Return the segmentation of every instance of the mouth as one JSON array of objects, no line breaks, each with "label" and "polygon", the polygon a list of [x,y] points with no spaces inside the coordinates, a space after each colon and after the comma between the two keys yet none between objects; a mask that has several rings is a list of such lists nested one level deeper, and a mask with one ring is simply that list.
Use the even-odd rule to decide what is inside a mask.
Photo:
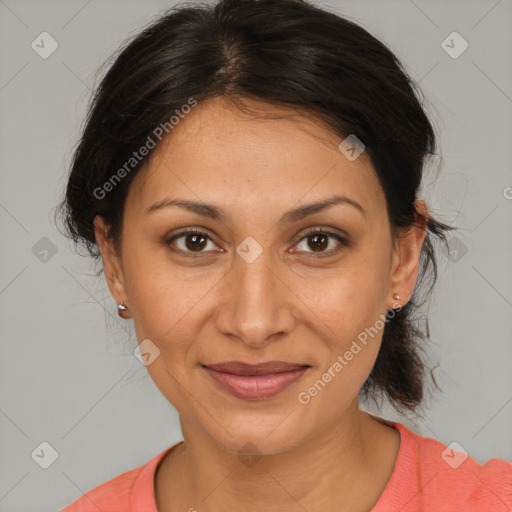
[{"label": "mouth", "polygon": [[290,363],[279,361],[270,361],[254,365],[241,362],[231,361],[225,363],[201,365],[204,371],[224,390],[238,398],[248,400],[258,400],[272,398],[293,385],[304,375],[311,366],[302,364]]}]

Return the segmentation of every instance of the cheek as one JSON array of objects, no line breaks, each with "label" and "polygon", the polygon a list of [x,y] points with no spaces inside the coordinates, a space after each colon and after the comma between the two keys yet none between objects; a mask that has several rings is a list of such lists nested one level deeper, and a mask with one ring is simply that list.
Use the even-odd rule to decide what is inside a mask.
[{"label": "cheek", "polygon": [[171,404],[182,413],[193,411],[187,390],[191,388],[190,379],[191,364],[196,362],[196,355],[194,351],[194,342],[200,338],[199,331],[204,320],[201,314],[205,291],[210,288],[201,279],[198,286],[185,280],[169,265],[162,265],[155,261],[151,264],[138,264],[141,260],[134,257],[125,267],[126,274],[130,275],[127,290],[133,315],[135,333],[139,344],[148,338],[155,345],[148,345],[157,356],[145,367],[155,385]]},{"label": "cheek", "polygon": [[323,337],[328,355],[322,363],[322,372],[330,368],[331,376],[333,372],[344,377],[337,379],[339,384],[350,387],[350,383],[356,385],[363,382],[369,373],[375,361],[380,347],[386,311],[381,307],[382,300],[376,300],[377,295],[374,286],[365,286],[361,279],[357,280],[352,277],[349,282],[345,281],[343,291],[336,294],[331,293],[325,300],[324,305],[317,305],[318,316],[326,328],[319,326],[319,337]]},{"label": "cheek", "polygon": [[[373,247],[360,247],[345,263],[324,279],[311,283],[310,287],[317,299],[310,302],[307,309],[311,310],[311,325],[316,317],[318,337],[325,340],[322,372],[328,369],[337,376],[333,388],[341,386],[345,389],[355,386],[354,390],[363,383],[370,372],[379,351],[386,319],[386,309],[388,297],[389,267],[386,259]],[[331,368],[335,361],[339,361],[335,368]],[[327,374],[326,381],[330,378]]]},{"label": "cheek", "polygon": [[124,242],[126,246],[124,265],[126,291],[129,298],[130,308],[134,317],[134,324],[138,334],[138,339],[149,338],[153,337],[157,340],[165,340],[184,323],[190,327],[189,313],[199,306],[210,290],[215,284],[215,272],[210,271],[192,272],[188,269],[184,269],[171,261],[166,247],[151,243],[142,244],[127,236]]},{"label": "cheek", "polygon": [[380,285],[378,279],[383,279],[378,272],[370,272],[367,265],[364,274],[354,271],[330,280],[329,292],[324,294],[321,301],[315,303],[311,308],[317,317],[316,336],[319,344],[315,351],[319,356],[319,366],[311,376],[297,392],[297,401],[305,407],[304,413],[313,418],[317,417],[327,421],[334,420],[358,395],[359,391],[371,372],[379,352],[386,318],[386,309],[383,305],[385,287]]},{"label": "cheek", "polygon": [[327,275],[323,275],[320,279],[313,279],[305,278],[301,290],[310,290],[301,292],[301,298],[316,315],[344,339],[348,336],[353,336],[365,328],[373,324],[381,313],[385,312],[388,299],[389,266],[383,257],[377,253],[365,249],[356,251],[338,267]]}]

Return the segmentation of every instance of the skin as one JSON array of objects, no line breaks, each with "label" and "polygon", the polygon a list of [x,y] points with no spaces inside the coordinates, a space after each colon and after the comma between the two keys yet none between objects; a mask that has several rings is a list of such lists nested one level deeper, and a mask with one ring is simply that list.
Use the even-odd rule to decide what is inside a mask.
[{"label": "skin", "polygon": [[[179,413],[184,442],[163,459],[155,478],[155,494],[158,511],[285,511],[368,511],[376,504],[393,471],[400,444],[400,434],[359,409],[358,394],[378,355],[382,330],[306,405],[298,401],[298,393],[308,390],[365,329],[375,325],[381,314],[410,300],[417,279],[420,251],[426,235],[425,218],[394,240],[391,235],[384,193],[365,153],[352,162],[337,149],[341,139],[313,116],[250,100],[246,103],[265,117],[245,114],[223,98],[198,104],[171,132],[131,183],[125,206],[120,252],[108,238],[108,227],[100,216],[93,221],[109,288],[116,303],[125,302],[139,341],[150,339],[161,353],[146,369],[158,388]],[[312,365],[297,383],[271,399],[243,401],[220,389],[199,365],[232,360],[254,363],[276,360]],[[218,221],[173,205],[147,214],[146,208],[169,197],[213,203],[230,217]],[[284,225],[277,223],[286,211],[335,195],[344,196],[360,204],[364,212],[349,204],[335,205]],[[308,229],[327,228],[350,240],[346,246],[330,236],[318,253]],[[251,264],[238,255],[235,249],[250,235],[264,250]],[[166,245],[165,241],[187,226],[208,234],[205,245],[195,250],[190,234]],[[255,446],[251,466],[237,455],[248,442]],[[426,216],[425,204],[418,200],[417,207]]]}]

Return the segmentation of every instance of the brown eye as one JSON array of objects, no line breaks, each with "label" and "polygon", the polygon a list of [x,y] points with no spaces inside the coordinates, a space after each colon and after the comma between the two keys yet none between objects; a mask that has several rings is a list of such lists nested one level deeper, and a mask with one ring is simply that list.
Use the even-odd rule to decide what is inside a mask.
[{"label": "brown eye", "polygon": [[[295,246],[298,248],[296,252],[316,253],[320,256],[333,254],[337,252],[340,248],[348,245],[348,240],[336,233],[319,229],[314,229],[304,235],[300,242]],[[337,241],[337,245],[335,242],[331,242],[332,240]]]},{"label": "brown eye", "polygon": [[185,246],[189,249],[193,251],[198,250],[202,250],[206,245],[206,237],[200,234],[189,234],[185,236]]},{"label": "brown eye", "polygon": [[327,235],[323,234],[317,234],[313,235],[310,235],[308,238],[309,242],[308,247],[312,248],[314,252],[320,251],[322,251],[328,246],[329,242],[329,238]]},{"label": "brown eye", "polygon": [[203,250],[207,245],[209,240],[215,248],[215,246],[207,234],[196,230],[186,230],[165,241],[169,245],[173,245],[177,246],[178,250],[188,253],[195,253],[208,252]]}]

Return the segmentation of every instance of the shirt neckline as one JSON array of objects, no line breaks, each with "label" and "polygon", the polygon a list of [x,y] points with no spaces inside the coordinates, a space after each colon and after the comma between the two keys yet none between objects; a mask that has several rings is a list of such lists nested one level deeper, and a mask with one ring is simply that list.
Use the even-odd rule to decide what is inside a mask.
[{"label": "shirt neckline", "polygon": [[149,461],[143,468],[136,480],[133,486],[130,501],[130,512],[139,512],[144,509],[147,512],[158,512],[156,507],[155,486],[155,480],[156,470],[158,466],[163,460],[165,456],[185,441],[183,440],[176,443],[159,454]]},{"label": "shirt neckline", "polygon": [[407,480],[412,475],[411,458],[411,454],[413,450],[414,438],[414,434],[403,424],[371,415],[375,419],[386,425],[396,429],[400,435],[400,444],[398,453],[392,473],[379,499],[370,512],[383,512],[389,508],[389,504],[401,496],[403,492],[403,482]]},{"label": "shirt neckline", "polygon": [[[147,512],[157,512],[155,497],[155,477],[157,468],[167,454],[184,442],[183,440],[176,443],[153,458],[145,465],[136,480],[132,489],[131,504],[131,512],[137,512],[141,510],[141,507],[146,507]],[[397,430],[400,435],[400,444],[398,453],[391,476],[377,503],[373,507],[372,512],[378,512],[379,508],[384,507],[386,503],[396,494],[399,486],[400,475],[408,471],[406,467],[407,463],[406,454],[412,441],[409,431],[403,424],[378,417],[370,414],[374,419]],[[146,502],[149,496],[150,502]]]}]

